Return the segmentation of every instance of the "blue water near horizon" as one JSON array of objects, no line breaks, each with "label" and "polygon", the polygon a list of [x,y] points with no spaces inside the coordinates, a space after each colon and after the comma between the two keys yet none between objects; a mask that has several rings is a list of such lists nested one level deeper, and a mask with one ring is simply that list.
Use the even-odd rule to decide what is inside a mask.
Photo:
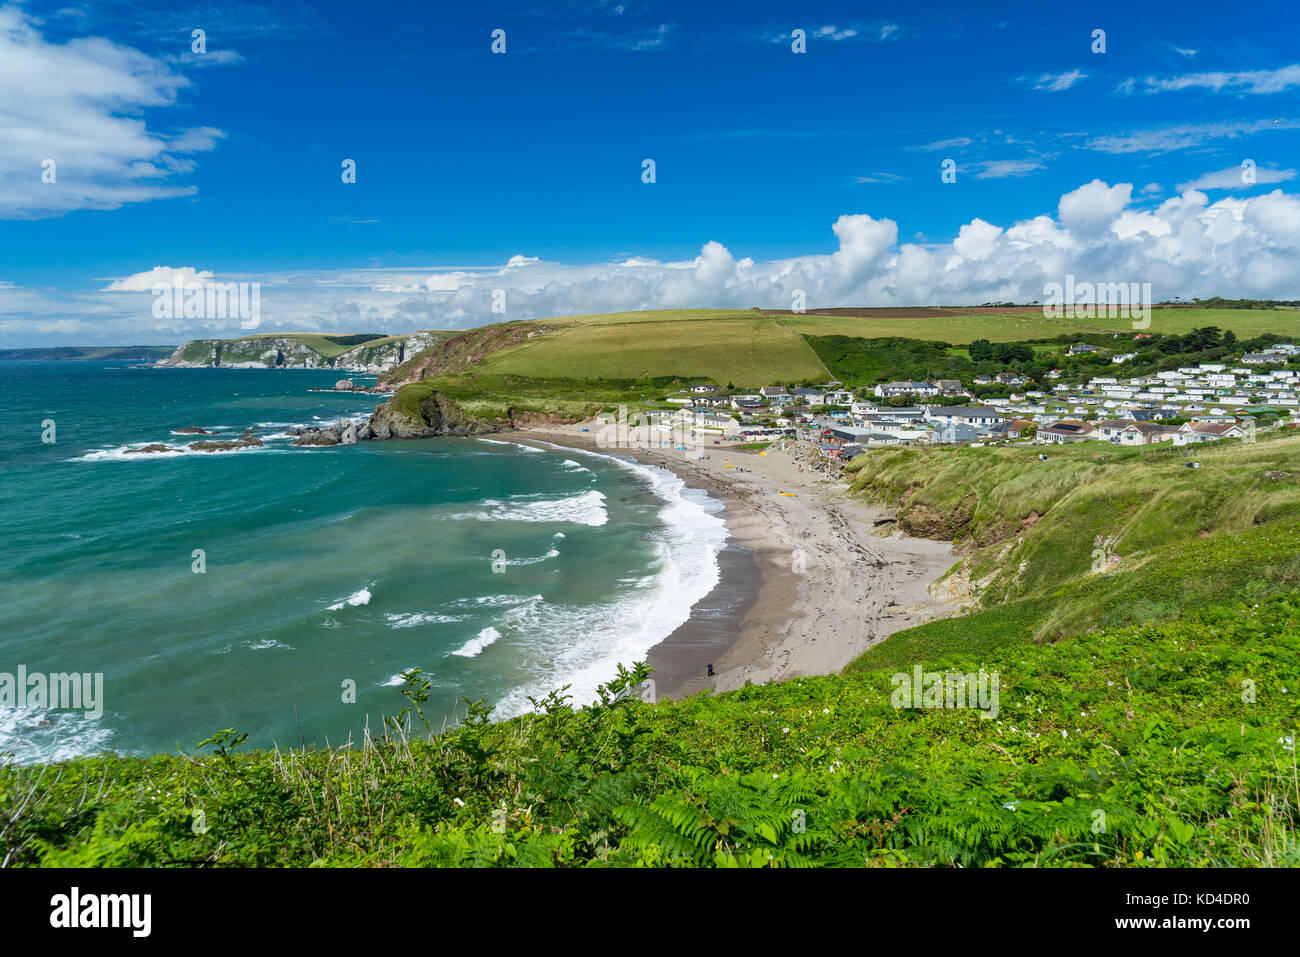
[{"label": "blue water near horizon", "polygon": [[[94,720],[76,711],[0,708],[0,750],[28,762],[107,750],[144,754],[189,749],[221,727],[249,732],[249,746],[342,743],[402,708],[399,671],[416,667],[429,673],[432,696],[426,709],[437,723],[453,714],[458,698],[485,699],[501,717],[526,711],[529,700],[568,683],[577,702],[670,633],[717,581],[717,554],[726,538],[717,503],[660,469],[584,451],[487,438],[381,442],[321,448],[293,448],[283,429],[368,415],[380,398],[309,390],[334,384],[337,370],[156,369],[131,363],[4,361],[0,373],[7,428],[0,432],[0,502],[6,530],[0,556],[0,671],[103,673],[105,713]],[[194,440],[232,438],[254,426],[266,447],[231,451],[123,455],[124,449],[157,442],[181,449]],[[190,425],[220,432],[212,437],[173,434]],[[45,421],[54,421],[56,442],[41,442]],[[205,573],[193,572],[195,549],[204,552]],[[355,683],[356,704],[343,701],[348,684]]]}]

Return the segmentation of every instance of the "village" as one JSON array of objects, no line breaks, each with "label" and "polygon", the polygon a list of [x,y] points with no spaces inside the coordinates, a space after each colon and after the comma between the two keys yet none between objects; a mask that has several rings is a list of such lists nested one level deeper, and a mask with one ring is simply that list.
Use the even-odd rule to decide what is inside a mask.
[{"label": "village", "polygon": [[[1034,383],[1014,372],[974,376],[968,386],[955,379],[886,382],[854,392],[836,381],[813,387],[764,386],[754,393],[729,392],[714,385],[698,384],[666,398],[666,403],[681,408],[644,413],[646,425],[716,443],[792,436],[819,446],[826,457],[845,461],[872,448],[919,445],[984,445],[1011,442],[1046,445],[1098,442],[1127,447],[1166,443],[1182,446],[1224,439],[1252,439],[1257,429],[1271,428],[1287,422],[1300,411],[1300,369],[1285,367],[1300,351],[1293,343],[1278,343],[1260,352],[1247,352],[1237,361],[1206,363],[1137,377],[1095,376],[1075,384],[1057,383],[1048,391],[1034,388],[976,401],[972,388],[999,384],[1013,390]],[[1094,346],[1079,342],[1069,347],[1071,356],[1097,351]],[[1121,366],[1133,356],[1119,353],[1111,362]],[[1051,370],[1048,380],[1061,378],[1062,370]]]}]

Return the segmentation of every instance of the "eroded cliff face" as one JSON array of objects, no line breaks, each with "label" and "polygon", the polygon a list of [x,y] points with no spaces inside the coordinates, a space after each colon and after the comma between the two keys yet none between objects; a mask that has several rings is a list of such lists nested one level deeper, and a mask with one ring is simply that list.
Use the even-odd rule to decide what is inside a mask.
[{"label": "eroded cliff face", "polygon": [[445,394],[434,391],[412,404],[399,394],[393,397],[374,412],[364,428],[368,438],[381,439],[425,438],[439,436],[469,436],[495,433],[509,427],[509,422],[485,421],[467,413]]},{"label": "eroded cliff face", "polygon": [[360,344],[333,358],[327,358],[303,342],[290,336],[279,336],[233,339],[203,339],[191,341],[178,346],[168,358],[159,361],[158,365],[190,368],[213,367],[244,368],[287,368],[306,369],[329,368],[361,372],[385,372],[394,368],[412,356],[432,346],[440,338],[436,332],[418,332],[389,341],[380,340]]}]

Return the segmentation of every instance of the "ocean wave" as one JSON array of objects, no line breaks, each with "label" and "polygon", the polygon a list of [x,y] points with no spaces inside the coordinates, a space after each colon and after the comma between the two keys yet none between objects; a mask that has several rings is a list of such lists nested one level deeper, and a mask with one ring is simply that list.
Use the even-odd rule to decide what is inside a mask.
[{"label": "ocean wave", "polygon": [[490,439],[479,437],[479,441],[497,445],[509,445],[533,453],[542,453],[544,450],[531,445],[508,441]]},{"label": "ocean wave", "polygon": [[501,628],[508,634],[521,635],[521,652],[543,665],[544,673],[504,695],[494,713],[500,720],[530,711],[529,696],[539,697],[566,683],[575,702],[586,703],[596,699],[596,688],[614,676],[618,665],[644,659],[647,652],[689,619],[691,608],[714,589],[719,579],[718,555],[727,541],[726,523],[717,515],[722,505],[665,469],[587,450],[565,450],[605,460],[638,475],[661,502],[662,529],[654,534],[656,557],[653,574],[623,582],[616,597],[595,606],[537,602],[513,608],[502,617]]},{"label": "ocean wave", "polygon": [[485,510],[453,514],[451,519],[482,521],[507,521],[545,523],[570,523],[597,527],[605,525],[608,520],[604,493],[592,490],[587,492],[560,498],[536,498],[531,495],[513,496],[505,501],[490,499],[484,501]]},{"label": "ocean wave", "polygon": [[392,628],[408,628],[426,624],[441,624],[458,622],[464,620],[469,616],[411,612],[409,613],[400,613],[386,614],[386,619]]},{"label": "ocean wave", "polygon": [[458,599],[449,603],[453,607],[469,608],[487,606],[491,607],[523,605],[538,602],[544,600],[542,595],[523,596],[502,594]]},{"label": "ocean wave", "polygon": [[335,604],[328,606],[328,611],[335,611],[343,609],[345,605],[353,607],[367,605],[373,596],[368,587],[363,587],[348,598]]},{"label": "ocean wave", "polygon": [[15,764],[52,763],[107,750],[113,734],[111,729],[103,725],[102,718],[90,718],[78,711],[50,710],[27,707],[0,707],[0,754],[10,753]]},{"label": "ocean wave", "polygon": [[167,445],[167,443],[146,443],[139,445],[97,450],[74,457],[66,461],[96,462],[101,461],[128,461],[173,460],[179,456],[214,456],[250,453],[285,453],[291,450],[274,448],[263,446],[248,446],[239,448],[208,451],[190,449],[186,446],[168,445],[166,452],[136,453],[127,450],[145,447],[150,444]]},{"label": "ocean wave", "polygon": [[500,633],[494,626],[489,626],[480,631],[476,637],[465,643],[462,647],[451,652],[454,655],[469,658],[477,657],[484,650],[502,637]]}]

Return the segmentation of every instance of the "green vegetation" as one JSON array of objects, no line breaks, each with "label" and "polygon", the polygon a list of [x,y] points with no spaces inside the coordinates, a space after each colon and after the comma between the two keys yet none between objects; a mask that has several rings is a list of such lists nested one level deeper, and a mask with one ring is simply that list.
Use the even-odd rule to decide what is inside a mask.
[{"label": "green vegetation", "polygon": [[828,372],[803,339],[774,320],[741,314],[728,318],[683,317],[678,313],[638,313],[632,320],[618,322],[614,316],[599,317],[601,321],[545,320],[548,331],[516,347],[494,353],[482,362],[482,371],[503,374],[584,378],[641,379],[666,376],[761,385],[779,381],[825,380]]},{"label": "green vegetation", "polygon": [[[995,648],[1174,618],[1208,605],[1263,598],[1300,588],[1300,434],[1263,432],[1255,444],[1232,440],[1189,448],[1162,446],[1128,449],[1089,443],[1074,446],[880,450],[856,458],[847,465],[855,489],[897,507],[898,524],[907,533],[955,541],[965,556],[936,587],[949,594],[977,598],[977,609],[894,635],[859,658],[861,668],[895,664],[953,649],[980,655]],[[1199,470],[1183,467],[1190,458],[1201,462]]]},{"label": "green vegetation", "polygon": [[230,340],[227,347],[231,348],[236,343],[249,340],[251,345],[256,346],[259,340],[274,339],[288,339],[307,347],[328,359],[333,359],[361,344],[385,338],[395,338],[376,333],[368,334],[330,335],[310,333],[297,333],[293,334],[266,334],[252,335],[235,340]]},{"label": "green vegetation", "polygon": [[[929,310],[919,310],[920,316],[895,315],[906,310],[887,310],[889,314],[864,316],[803,314],[779,316],[779,320],[790,330],[813,336],[840,335],[865,338],[899,337],[965,343],[980,339],[995,341],[1021,341],[1049,339],[1070,333],[1134,335],[1133,320],[1129,318],[1049,319],[1044,317],[1041,308],[1013,310],[1002,312],[978,312],[954,308],[941,315],[928,315]],[[1211,325],[1230,330],[1240,338],[1250,338],[1269,332],[1287,329],[1296,325],[1297,313],[1294,309],[1182,308],[1153,308],[1150,327],[1139,331],[1150,333],[1185,334],[1195,328]]]},{"label": "green vegetation", "polygon": [[10,865],[81,866],[383,866],[473,865],[486,866],[1300,866],[1295,736],[1300,668],[1300,601],[1294,597],[1200,613],[1176,624],[1119,630],[1053,645],[1005,648],[979,660],[952,655],[924,659],[925,668],[999,673],[999,712],[993,720],[966,709],[894,709],[890,668],[799,680],[651,705],[621,691],[643,680],[643,666],[611,683],[594,706],[573,711],[556,693],[536,703],[536,713],[493,725],[481,704],[468,705],[456,729],[425,735],[427,685],[415,671],[407,675],[408,708],[381,737],[360,748],[241,753],[233,729],[212,736],[213,756],[97,757],[40,767],[0,768],[0,858]]},{"label": "green vegetation", "polygon": [[644,380],[628,379],[580,379],[473,373],[432,377],[401,387],[391,401],[399,411],[413,415],[419,403],[435,391],[445,393],[464,412],[484,420],[516,418],[523,416],[576,420],[592,416],[607,408],[625,404],[632,412],[662,407],[657,397],[684,387],[682,380],[665,377]]}]

